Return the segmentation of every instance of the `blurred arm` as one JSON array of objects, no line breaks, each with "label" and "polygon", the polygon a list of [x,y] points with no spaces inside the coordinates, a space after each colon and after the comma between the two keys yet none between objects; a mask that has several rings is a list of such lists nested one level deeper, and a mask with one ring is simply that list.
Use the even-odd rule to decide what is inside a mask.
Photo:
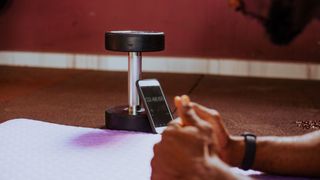
[{"label": "blurred arm", "polygon": [[[286,137],[257,137],[257,145],[255,161],[253,167],[253,169],[269,173],[276,174],[288,175],[301,176],[307,176],[320,177],[320,131],[316,131],[302,136]],[[235,137],[234,139],[236,144],[231,151],[238,151],[243,152],[244,148],[243,137]],[[242,162],[243,154],[239,153],[235,153],[231,158],[235,160],[232,165],[235,166],[240,167]]]}]

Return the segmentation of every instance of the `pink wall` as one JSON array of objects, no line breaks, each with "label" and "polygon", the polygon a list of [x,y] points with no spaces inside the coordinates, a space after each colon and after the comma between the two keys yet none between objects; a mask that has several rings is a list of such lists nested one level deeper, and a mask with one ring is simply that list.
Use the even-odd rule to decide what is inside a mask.
[{"label": "pink wall", "polygon": [[166,48],[164,52],[149,54],[151,55],[211,57],[263,59],[320,62],[320,22],[314,22],[309,25],[304,33],[300,36],[288,47],[278,47],[271,44],[267,38],[263,28],[255,21],[229,9],[225,0],[207,0],[203,1],[195,0],[141,0],[137,1],[129,0],[65,0],[59,1],[37,0],[13,0],[10,8],[5,12],[0,14],[0,50],[7,50],[80,53],[101,54],[111,54],[104,50],[104,32],[108,30],[118,30],[131,29],[164,31],[166,35]]}]

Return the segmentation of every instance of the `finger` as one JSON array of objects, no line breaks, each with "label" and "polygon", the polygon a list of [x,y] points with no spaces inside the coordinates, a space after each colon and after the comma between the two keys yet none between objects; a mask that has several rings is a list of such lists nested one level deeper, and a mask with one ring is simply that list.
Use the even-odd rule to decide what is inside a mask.
[{"label": "finger", "polygon": [[153,151],[154,155],[157,155],[159,150],[159,143],[156,143],[153,147]]},{"label": "finger", "polygon": [[192,126],[187,126],[179,129],[170,129],[164,133],[162,134],[162,138],[159,144],[163,145],[164,144],[175,142],[176,144],[177,142],[181,143],[185,142],[189,144],[193,142],[195,142],[199,141],[201,143],[204,139],[208,139],[206,137],[204,138],[198,127]]},{"label": "finger", "polygon": [[169,129],[162,134],[162,138],[158,145],[154,146],[154,152],[156,153],[158,148],[158,147],[162,147],[162,155],[166,149],[167,151],[168,149],[164,148],[170,146],[169,150],[170,149],[174,148],[175,146],[182,147],[193,147],[193,148],[186,150],[192,152],[193,155],[199,156],[203,155],[208,156],[209,151],[210,152],[214,152],[210,149],[212,149],[214,142],[213,143],[213,138],[210,131],[206,133],[202,130],[201,131],[198,127],[192,126],[185,126],[185,127],[177,129],[172,129],[174,128]]},{"label": "finger", "polygon": [[182,121],[180,117],[177,118],[173,120],[168,123],[168,126],[172,126],[178,128],[178,127],[182,127]]},{"label": "finger", "polygon": [[169,122],[167,128],[165,128],[165,129],[162,133],[162,134],[169,130],[174,130],[179,129],[183,127],[182,123],[181,118],[177,118]]},{"label": "finger", "polygon": [[175,99],[175,103],[177,107],[179,115],[181,118],[184,126],[194,126],[198,128],[199,128],[200,131],[207,136],[209,135],[211,136],[212,135],[212,131],[211,126],[210,124],[202,120],[195,112],[191,107],[190,99],[188,96],[184,95],[180,97],[177,96]]},{"label": "finger", "polygon": [[154,155],[152,159],[151,160],[150,164],[152,169],[151,178],[152,179],[161,179],[165,177],[167,167],[170,166],[167,161],[165,161],[161,160],[165,157],[162,156],[166,154],[162,153],[161,152],[159,143],[154,146]]},{"label": "finger", "polygon": [[181,101],[183,106],[187,106],[190,102],[190,100],[189,96],[185,95],[182,95],[181,97]]},{"label": "finger", "polygon": [[193,109],[189,109],[189,110],[181,112],[182,113],[182,117],[187,127],[188,126],[194,126],[196,127],[201,126],[199,124],[201,120],[199,117],[199,115],[198,117]]},{"label": "finger", "polygon": [[192,107],[196,112],[200,118],[205,119],[209,119],[220,120],[221,118],[220,113],[217,111],[213,109],[210,109],[199,104],[192,102],[191,105]]},{"label": "finger", "polygon": [[198,128],[194,126],[185,126],[187,127],[179,128],[169,127],[162,133],[161,142],[160,140],[159,144],[165,144],[172,141],[177,142],[180,140],[187,139],[199,138],[201,135],[199,128]]},{"label": "finger", "polygon": [[192,125],[198,128],[201,132],[206,134],[207,135],[212,136],[213,131],[212,130],[212,125],[206,121],[205,121],[199,117],[193,109],[191,109],[187,112],[186,116],[186,120]]},{"label": "finger", "polygon": [[[206,122],[210,123],[216,136],[219,138],[217,139],[224,140],[220,142],[227,142],[228,138],[229,138],[229,134],[223,123],[221,119],[222,119],[218,111],[215,111],[217,110],[207,108],[196,103],[192,103],[192,107],[195,111],[198,116],[202,119],[208,121]],[[223,145],[222,143],[221,145]]]},{"label": "finger", "polygon": [[207,108],[196,103],[192,103],[192,107],[195,111],[196,113],[201,119],[205,120],[210,123],[213,127],[213,128],[217,130],[218,129],[224,133],[228,133],[227,132],[224,125],[221,120],[221,117],[218,111],[215,111],[217,110]]},{"label": "finger", "polygon": [[156,162],[159,157],[160,153],[158,152],[160,151],[159,147],[159,143],[156,143],[153,147],[153,157],[151,162],[151,166],[154,167]]},{"label": "finger", "polygon": [[180,113],[184,111],[184,108],[188,107],[190,103],[190,100],[188,96],[184,95],[180,97],[178,96],[176,96],[174,100],[175,104],[175,105],[177,108],[179,114],[180,112],[179,116],[182,114]]},{"label": "finger", "polygon": [[206,157],[210,155],[211,155],[212,152],[214,152],[214,140],[212,136],[211,137],[211,132],[209,131],[206,133],[205,133],[198,128],[193,126],[186,126],[180,130],[180,132],[175,135],[175,140],[181,142],[185,141],[190,147],[191,143],[193,148],[194,146],[194,150],[198,150],[197,152],[205,156]]},{"label": "finger", "polygon": [[213,142],[213,135],[212,137],[213,132],[212,125],[209,123],[203,120],[198,116],[197,115],[193,109],[191,109],[187,112],[184,112],[183,114],[184,120],[186,125],[181,129],[184,129],[190,127],[194,127],[198,130],[198,134],[204,139],[206,139],[207,142]]},{"label": "finger", "polygon": [[180,96],[176,96],[174,99],[174,103],[177,109],[178,116],[181,117],[182,107],[181,97]]},{"label": "finger", "polygon": [[175,106],[176,104],[178,114],[182,121],[182,124],[183,126],[190,125],[188,121],[185,119],[188,117],[185,117],[185,113],[190,109],[191,109],[190,102],[190,98],[188,96],[184,95],[180,97],[178,95],[175,99]]},{"label": "finger", "polygon": [[174,99],[174,103],[177,108],[179,107],[181,102],[179,101],[181,101],[181,97],[179,96],[175,96]]}]

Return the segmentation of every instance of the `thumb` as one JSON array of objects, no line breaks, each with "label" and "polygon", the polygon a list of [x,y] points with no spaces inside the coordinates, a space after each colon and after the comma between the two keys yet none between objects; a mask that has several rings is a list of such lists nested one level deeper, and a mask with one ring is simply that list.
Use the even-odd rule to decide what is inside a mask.
[{"label": "thumb", "polygon": [[190,124],[187,119],[186,114],[186,112],[190,110],[191,108],[189,102],[190,104],[190,100],[188,96],[184,95],[180,97],[178,96],[175,97],[174,102],[177,109],[178,116],[182,119],[181,120],[183,126],[187,125],[191,125]]}]

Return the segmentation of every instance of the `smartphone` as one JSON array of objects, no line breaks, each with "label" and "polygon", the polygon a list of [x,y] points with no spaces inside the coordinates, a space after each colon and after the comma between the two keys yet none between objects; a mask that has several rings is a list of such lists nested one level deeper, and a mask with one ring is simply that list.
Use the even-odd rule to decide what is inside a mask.
[{"label": "smartphone", "polygon": [[149,120],[153,133],[156,133],[161,134],[163,130],[167,127],[167,125],[173,118],[170,109],[168,105],[161,87],[159,81],[155,79],[146,79],[144,80],[138,80],[136,83],[138,91]]}]

